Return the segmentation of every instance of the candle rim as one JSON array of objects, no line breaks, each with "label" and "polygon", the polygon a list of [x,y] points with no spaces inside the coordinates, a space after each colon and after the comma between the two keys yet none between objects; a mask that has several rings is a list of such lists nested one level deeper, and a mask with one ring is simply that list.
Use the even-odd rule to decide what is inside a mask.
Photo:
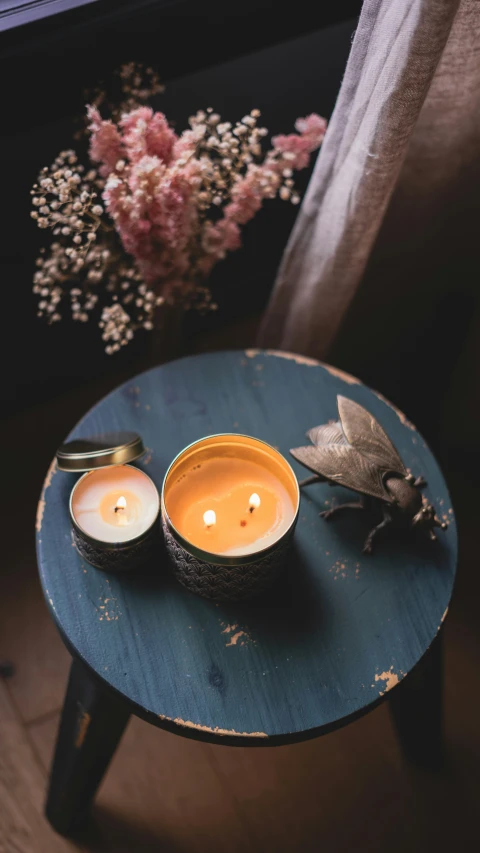
[{"label": "candle rim", "polygon": [[[154,526],[158,521],[161,507],[161,502],[158,489],[151,477],[141,469],[129,464],[120,464],[118,465],[104,466],[87,471],[82,474],[72,488],[69,500],[69,509],[71,521],[75,529],[82,538],[91,544],[98,548],[106,550],[117,550],[137,544],[145,538],[152,530]],[[108,469],[121,468],[130,468],[145,476],[152,485],[157,496],[157,509],[153,521],[144,531],[132,538],[116,542],[106,541],[102,539],[98,539],[85,531],[75,517],[73,506],[73,496],[79,484],[85,479],[92,474]]]},{"label": "candle rim", "polygon": [[[170,531],[181,546],[195,557],[214,565],[233,566],[243,565],[258,561],[277,548],[282,541],[290,535],[298,519],[300,502],[300,490],[295,472],[287,459],[274,447],[264,440],[246,434],[230,432],[226,433],[217,433],[205,436],[192,442],[182,449],[174,458],[167,469],[163,480],[161,492],[161,512]],[[294,484],[296,500],[293,504],[293,517],[290,524],[278,539],[261,549],[244,554],[231,556],[205,550],[193,544],[180,533],[173,523],[167,511],[165,499],[165,490],[169,476],[178,460],[188,451],[198,445],[218,439],[230,439],[232,438],[242,438],[265,447],[284,465]]]}]

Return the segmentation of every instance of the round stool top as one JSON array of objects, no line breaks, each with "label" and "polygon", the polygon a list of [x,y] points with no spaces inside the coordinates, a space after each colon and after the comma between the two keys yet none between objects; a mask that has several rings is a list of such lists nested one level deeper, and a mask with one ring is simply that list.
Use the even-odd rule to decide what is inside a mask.
[{"label": "round stool top", "polygon": [[[303,488],[298,525],[286,572],[269,593],[250,603],[218,603],[192,595],[173,579],[163,549],[156,563],[136,573],[117,575],[97,570],[81,559],[72,544],[68,505],[70,492],[78,476],[58,471],[53,463],[45,481],[37,518],[37,538],[41,583],[52,615],[70,651],[129,703],[133,713],[178,733],[218,742],[265,745],[293,741],[322,733],[368,710],[405,676],[427,650],[439,630],[449,603],[456,569],[457,541],[454,515],[445,482],[434,457],[417,431],[392,405],[352,377],[310,359],[279,352],[252,350],[245,352],[224,352],[184,358],[149,371],[115,390],[91,410],[71,433],[70,439],[116,430],[138,430],[149,451],[137,465],[151,476],[159,490],[169,462],[186,445],[206,435],[224,432],[249,434],[271,443],[289,459],[289,448],[305,444],[305,430],[337,417],[337,394],[349,397],[366,407],[386,429],[409,470],[427,480],[426,495],[450,526],[437,540],[386,533],[377,541],[373,556],[362,555],[362,546],[373,520],[365,513],[347,512],[327,523],[318,512],[352,496],[352,492],[323,483]],[[291,459],[300,479],[309,473]]]}]

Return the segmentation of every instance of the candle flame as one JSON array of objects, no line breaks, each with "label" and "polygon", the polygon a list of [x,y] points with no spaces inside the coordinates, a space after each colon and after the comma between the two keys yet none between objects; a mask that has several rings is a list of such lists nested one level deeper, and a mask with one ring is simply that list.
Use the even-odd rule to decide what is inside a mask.
[{"label": "candle flame", "polygon": [[251,513],[255,509],[259,508],[260,504],[261,504],[261,500],[258,494],[254,493],[250,496],[249,501],[249,510]]},{"label": "candle flame", "polygon": [[215,511],[211,510],[207,510],[203,515],[203,520],[205,524],[205,525],[208,529],[216,524],[216,515]]},{"label": "candle flame", "polygon": [[116,510],[122,509],[126,509],[127,503],[126,499],[124,496],[120,496],[117,501],[115,509]]}]

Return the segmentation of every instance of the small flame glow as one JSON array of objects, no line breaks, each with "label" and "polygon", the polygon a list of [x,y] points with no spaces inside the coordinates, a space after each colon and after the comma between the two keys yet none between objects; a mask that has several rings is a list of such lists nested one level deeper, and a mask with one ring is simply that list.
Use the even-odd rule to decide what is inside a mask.
[{"label": "small flame glow", "polygon": [[216,515],[215,511],[211,510],[207,510],[203,515],[203,520],[206,527],[209,528],[216,524]]},{"label": "small flame glow", "polygon": [[258,494],[254,493],[250,496],[249,501],[249,508],[251,513],[254,510],[259,508],[261,504],[261,500]]},{"label": "small flame glow", "polygon": [[115,509],[117,510],[122,509],[126,509],[127,503],[126,499],[124,496],[120,496],[117,501]]}]

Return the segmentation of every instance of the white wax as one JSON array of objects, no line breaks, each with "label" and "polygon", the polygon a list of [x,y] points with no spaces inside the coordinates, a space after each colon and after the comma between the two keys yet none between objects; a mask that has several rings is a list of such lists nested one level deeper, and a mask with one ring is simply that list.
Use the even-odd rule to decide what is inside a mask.
[{"label": "white wax", "polygon": [[[126,542],[139,536],[149,529],[157,517],[159,510],[159,495],[155,486],[148,476],[138,469],[127,465],[105,467],[92,471],[79,480],[73,491],[71,503],[73,515],[78,526],[88,535],[97,540],[110,543]],[[120,497],[126,497],[126,507],[120,500],[120,508],[115,511]]]}]

